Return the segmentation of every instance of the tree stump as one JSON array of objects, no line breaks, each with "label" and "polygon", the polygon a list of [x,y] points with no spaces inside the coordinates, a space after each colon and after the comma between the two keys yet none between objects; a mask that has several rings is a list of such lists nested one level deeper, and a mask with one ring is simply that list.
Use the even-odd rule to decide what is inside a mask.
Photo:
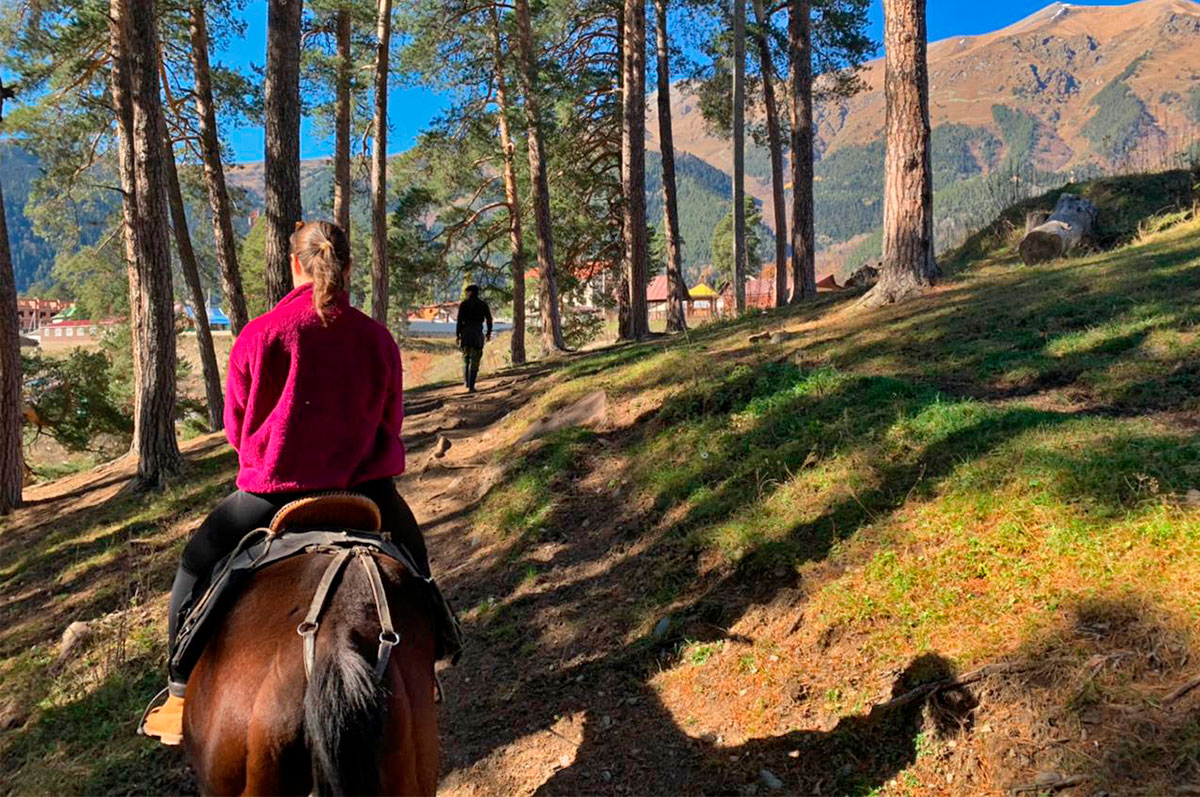
[{"label": "tree stump", "polygon": [[1026,233],[1019,246],[1019,252],[1023,262],[1027,265],[1048,261],[1065,255],[1090,236],[1095,226],[1098,210],[1091,202],[1071,194],[1062,194],[1047,220]]}]

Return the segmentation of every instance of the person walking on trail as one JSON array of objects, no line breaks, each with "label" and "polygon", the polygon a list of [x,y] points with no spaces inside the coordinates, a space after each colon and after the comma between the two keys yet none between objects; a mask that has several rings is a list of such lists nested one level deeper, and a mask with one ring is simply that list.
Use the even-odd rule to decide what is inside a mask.
[{"label": "person walking on trail", "polygon": [[[466,299],[460,303],[457,316],[456,339],[463,353],[464,367],[464,384],[470,394],[475,392],[475,386],[485,343],[491,339],[493,327],[493,320],[488,304],[479,297],[479,285],[471,284],[466,289]],[[483,330],[486,321],[486,334]]]}]

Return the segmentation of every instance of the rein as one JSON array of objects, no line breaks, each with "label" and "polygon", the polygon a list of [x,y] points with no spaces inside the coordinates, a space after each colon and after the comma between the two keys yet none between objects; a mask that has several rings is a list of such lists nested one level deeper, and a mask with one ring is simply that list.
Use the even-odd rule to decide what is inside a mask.
[{"label": "rein", "polygon": [[367,576],[380,625],[379,643],[374,673],[377,682],[382,681],[393,649],[401,640],[394,628],[381,575],[370,548],[362,546],[340,550],[326,568],[311,601],[308,613],[303,621],[297,626],[297,633],[303,639],[305,675],[311,679],[316,657],[316,635],[320,625],[320,618],[330,597],[336,579],[352,556],[358,559],[362,564]]}]

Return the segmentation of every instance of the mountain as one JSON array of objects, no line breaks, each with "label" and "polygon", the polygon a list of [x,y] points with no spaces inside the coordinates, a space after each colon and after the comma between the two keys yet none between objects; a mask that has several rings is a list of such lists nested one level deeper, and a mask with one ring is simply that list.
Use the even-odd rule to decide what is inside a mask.
[{"label": "mountain", "polygon": [[[1200,5],[1190,0],[1144,0],[1123,6],[1078,6],[1057,2],[1001,30],[982,35],[955,37],[931,43],[928,50],[936,199],[940,243],[951,243],[1006,197],[987,197],[996,190],[983,179],[998,172],[1035,181],[1030,190],[1101,172],[1153,169],[1200,140]],[[866,89],[850,99],[817,104],[816,224],[819,241],[829,252],[844,251],[846,242],[864,242],[880,225],[884,118],[883,59],[869,61],[860,73]],[[732,171],[730,143],[709,133],[695,98],[681,85],[672,100],[675,147],[729,176]],[[764,221],[773,224],[767,160],[761,148],[747,147],[748,192],[764,203]],[[648,147],[659,149],[656,113],[647,113]]]}]

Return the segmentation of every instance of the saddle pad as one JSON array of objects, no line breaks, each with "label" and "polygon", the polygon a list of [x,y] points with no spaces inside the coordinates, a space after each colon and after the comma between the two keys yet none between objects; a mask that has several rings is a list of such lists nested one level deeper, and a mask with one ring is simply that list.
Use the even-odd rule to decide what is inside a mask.
[{"label": "saddle pad", "polygon": [[181,623],[171,661],[172,668],[182,675],[188,675],[202,653],[212,630],[229,607],[233,605],[254,573],[287,558],[310,551],[328,551],[358,546],[367,546],[399,562],[427,588],[437,637],[437,658],[448,658],[456,663],[462,649],[462,630],[457,615],[432,578],[421,573],[411,556],[404,547],[377,533],[348,530],[325,530],[293,531],[273,536],[263,528],[245,537],[237,548],[216,567],[210,585]]}]

